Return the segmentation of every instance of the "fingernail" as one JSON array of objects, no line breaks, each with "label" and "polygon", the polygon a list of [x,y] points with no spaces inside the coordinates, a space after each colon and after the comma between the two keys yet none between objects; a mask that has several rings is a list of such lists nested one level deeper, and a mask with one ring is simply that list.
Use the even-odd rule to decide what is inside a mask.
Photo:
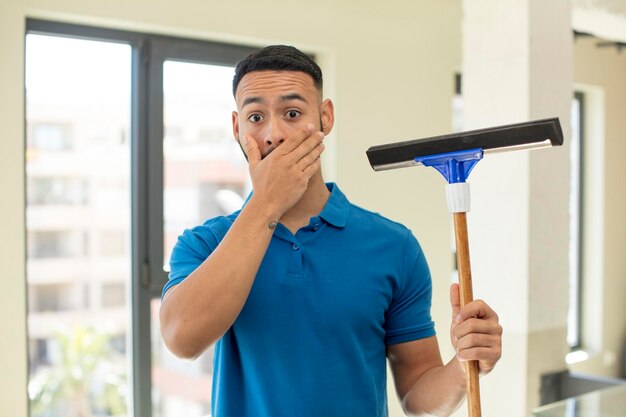
[{"label": "fingernail", "polygon": [[242,141],[244,145],[247,145],[248,144],[248,140],[247,135],[245,135],[242,137]]},{"label": "fingernail", "polygon": [[456,323],[460,323],[462,320],[462,318],[460,314],[455,317],[455,321]]},{"label": "fingernail", "polygon": [[309,132],[313,132],[314,128],[314,125],[312,123],[308,123],[310,124],[307,124],[307,129]]}]

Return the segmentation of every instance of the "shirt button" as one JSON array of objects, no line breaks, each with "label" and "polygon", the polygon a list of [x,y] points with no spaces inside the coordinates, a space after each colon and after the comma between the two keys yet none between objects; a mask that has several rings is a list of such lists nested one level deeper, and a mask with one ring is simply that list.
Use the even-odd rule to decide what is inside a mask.
[{"label": "shirt button", "polygon": [[315,226],[314,224],[313,231],[317,231],[319,229],[319,225],[316,224]]},{"label": "shirt button", "polygon": [[293,247],[294,250],[298,250],[299,248],[299,246],[298,245],[294,243],[292,247]]}]

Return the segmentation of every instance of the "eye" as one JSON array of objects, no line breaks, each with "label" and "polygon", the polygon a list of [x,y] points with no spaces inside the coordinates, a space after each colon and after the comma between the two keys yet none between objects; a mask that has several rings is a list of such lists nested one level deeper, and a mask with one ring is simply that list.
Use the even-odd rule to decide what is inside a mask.
[{"label": "eye", "polygon": [[286,112],[286,117],[290,119],[297,118],[301,113],[297,110],[290,110]]},{"label": "eye", "polygon": [[255,123],[259,122],[264,118],[259,114],[253,114],[248,117],[248,121]]}]

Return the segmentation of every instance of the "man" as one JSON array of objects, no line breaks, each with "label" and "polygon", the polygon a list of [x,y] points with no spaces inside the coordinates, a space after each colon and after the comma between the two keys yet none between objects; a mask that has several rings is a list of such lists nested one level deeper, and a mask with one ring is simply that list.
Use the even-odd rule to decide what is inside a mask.
[{"label": "man", "polygon": [[424,255],[410,231],[401,225],[350,204],[336,184],[324,184],[319,159],[324,149],[323,140],[335,124],[333,103],[322,95],[322,73],[314,61],[294,47],[270,46],[252,54],[238,63],[232,85],[237,109],[232,116],[233,133],[248,159],[253,192],[241,211],[211,220],[183,234],[172,252],[170,281],[165,287],[160,314],[162,336],[169,349],[179,357],[194,358],[215,342],[215,358],[212,408],[214,417],[387,416],[386,357],[390,362],[398,393],[406,412],[415,415],[450,415],[465,398],[464,360],[478,360],[482,374],[490,371],[500,357],[502,331],[496,314],[481,300],[460,308],[458,286],[452,285],[450,295],[453,313],[451,340],[458,354],[443,366],[430,315],[431,279]]}]

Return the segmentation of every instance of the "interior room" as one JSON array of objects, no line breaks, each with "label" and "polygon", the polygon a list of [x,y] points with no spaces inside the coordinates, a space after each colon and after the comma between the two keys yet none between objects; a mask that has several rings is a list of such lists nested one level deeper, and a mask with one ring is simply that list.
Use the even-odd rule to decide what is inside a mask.
[{"label": "interior room", "polygon": [[[237,61],[255,49],[276,44],[292,45],[312,56],[324,72],[324,97],[334,101],[335,126],[326,139],[322,164],[325,180],[337,183],[352,203],[399,222],[412,230],[426,256],[432,277],[432,315],[444,364],[456,355],[450,341],[451,308],[448,289],[457,278],[453,221],[446,205],[445,182],[433,168],[415,167],[375,172],[365,154],[371,146],[548,118],[559,118],[564,146],[485,155],[470,176],[472,207],[467,215],[474,298],[485,300],[497,313],[503,329],[501,359],[491,373],[480,378],[481,403],[484,416],[626,415],[626,405],[615,403],[622,414],[602,414],[602,392],[626,392],[626,258],[622,252],[626,235],[626,176],[622,167],[626,151],[626,2],[621,0],[491,0],[289,1],[153,1],[3,0],[0,4],[0,118],[4,130],[0,144],[0,260],[4,273],[0,318],[3,337],[0,346],[0,416],[15,417],[162,417],[211,415],[213,349],[193,361],[175,358],[164,345],[159,332],[160,296],[168,277],[171,249],[184,229],[239,209],[251,191],[247,165],[231,129],[233,67]],[[388,370],[387,387],[389,417],[405,416]],[[561,400],[561,414],[541,414],[541,410]],[[581,403],[566,399],[593,394]],[[465,404],[453,416],[469,415]]]}]

